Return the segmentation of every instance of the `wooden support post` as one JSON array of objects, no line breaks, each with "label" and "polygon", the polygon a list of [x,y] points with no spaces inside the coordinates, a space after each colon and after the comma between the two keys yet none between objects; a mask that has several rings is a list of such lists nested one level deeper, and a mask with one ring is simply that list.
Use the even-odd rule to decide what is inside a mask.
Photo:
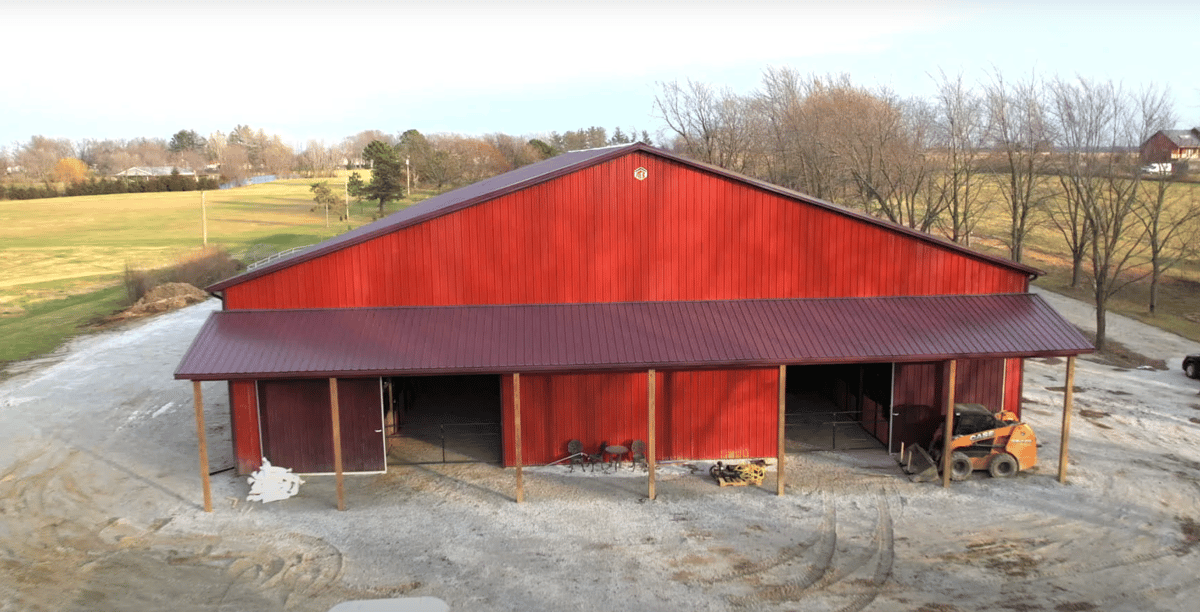
[{"label": "wooden support post", "polygon": [[1076,356],[1068,356],[1067,365],[1067,372],[1064,399],[1058,477],[1059,483],[1066,483],[1068,457],[1068,445],[1073,399],[1073,390],[1075,374]]},{"label": "wooden support post", "polygon": [[514,400],[514,425],[515,447],[516,477],[516,503],[522,503],[524,499],[523,477],[522,454],[522,443],[520,376],[520,373],[514,373],[513,378]]},{"label": "wooden support post", "polygon": [[786,377],[786,366],[780,365],[779,370],[778,395],[778,429],[777,452],[777,496],[783,496],[785,489],[786,462],[785,441]]},{"label": "wooden support post", "polygon": [[648,372],[648,438],[647,445],[648,487],[648,498],[653,501],[656,497],[656,372],[651,368]]},{"label": "wooden support post", "polygon": [[947,409],[944,426],[942,457],[942,466],[943,474],[942,483],[944,488],[948,488],[951,476],[951,455],[950,448],[953,437],[954,408],[955,400],[956,374],[956,360],[949,360],[948,378]]},{"label": "wooden support post", "polygon": [[336,484],[338,510],[343,512],[346,508],[345,504],[343,464],[340,424],[340,414],[337,378],[330,377],[329,382],[331,409],[334,461],[334,465]]},{"label": "wooden support post", "polygon": [[212,498],[209,473],[210,468],[208,458],[206,428],[205,424],[203,400],[200,381],[196,380],[193,383],[193,391],[199,452],[200,472],[202,481],[205,512],[212,512]]}]

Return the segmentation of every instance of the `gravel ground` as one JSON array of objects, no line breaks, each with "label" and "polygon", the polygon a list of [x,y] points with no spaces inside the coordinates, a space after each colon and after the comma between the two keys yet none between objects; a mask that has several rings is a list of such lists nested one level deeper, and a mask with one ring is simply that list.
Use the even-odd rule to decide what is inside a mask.
[{"label": "gravel ground", "polygon": [[[0,391],[0,610],[326,610],[344,600],[415,596],[439,597],[458,610],[638,609],[643,610],[906,610],[928,612],[1003,610],[1184,610],[1200,593],[1195,577],[1200,571],[1200,451],[1195,442],[1200,416],[1197,383],[1180,374],[1179,359],[1200,345],[1115,316],[1109,334],[1130,348],[1169,365],[1169,370],[1125,369],[1081,359],[1071,433],[1069,482],[1056,482],[1065,365],[1062,360],[1031,360],[1026,365],[1025,416],[1039,434],[1041,466],[1010,480],[993,480],[981,473],[950,488],[910,482],[883,451],[799,452],[789,455],[787,496],[774,496],[774,473],[760,487],[716,488],[702,464],[670,466],[660,473],[657,501],[647,501],[642,473],[581,474],[557,467],[526,470],[526,504],[513,503],[513,472],[486,465],[394,466],[387,474],[347,478],[347,512],[337,512],[332,477],[308,477],[297,497],[269,504],[246,503],[247,483],[227,471],[214,476],[215,513],[202,512],[190,384],[170,377],[201,323],[219,304],[215,300],[77,339],[50,357],[14,365]],[[224,383],[204,383],[212,469],[233,465]],[[1044,296],[1067,317],[1086,327],[1092,308],[1054,295]]]}]

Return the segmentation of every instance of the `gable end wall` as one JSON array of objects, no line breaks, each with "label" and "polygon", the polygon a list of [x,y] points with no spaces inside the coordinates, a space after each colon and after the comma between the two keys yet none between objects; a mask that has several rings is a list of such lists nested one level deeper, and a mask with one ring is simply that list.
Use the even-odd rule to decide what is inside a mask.
[{"label": "gable end wall", "polygon": [[[1028,290],[1024,273],[844,215],[649,154],[636,152],[229,287],[226,291],[226,308],[303,308],[426,305],[548,303],[1007,293]],[[637,167],[648,169],[646,180],[633,178]]]}]

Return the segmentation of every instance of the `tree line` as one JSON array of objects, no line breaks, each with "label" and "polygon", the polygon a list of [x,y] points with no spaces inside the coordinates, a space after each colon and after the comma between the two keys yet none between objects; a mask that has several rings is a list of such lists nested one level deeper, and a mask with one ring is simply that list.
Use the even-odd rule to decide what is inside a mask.
[{"label": "tree line", "polygon": [[1036,227],[1050,228],[1072,256],[1072,288],[1087,282],[1097,308],[1097,347],[1104,348],[1108,300],[1129,283],[1150,278],[1150,311],[1154,313],[1161,274],[1194,253],[1200,234],[1197,205],[1172,206],[1168,195],[1184,172],[1149,177],[1144,174],[1138,146],[1159,130],[1174,127],[1176,118],[1170,92],[1152,85],[1133,90],[1111,81],[1031,75],[1012,81],[996,70],[972,85],[960,74],[931,74],[936,93],[931,98],[903,98],[886,89],[859,86],[846,75],[806,75],[788,67],[767,69],[757,90],[742,95],[724,87],[693,81],[660,83],[653,108],[672,133],[667,146],[682,155],[867,212],[872,215],[969,246],[982,219],[1005,219],[1004,243],[1012,260],[1023,261],[1027,238]]},{"label": "tree line", "polygon": [[168,139],[142,138],[127,140],[69,140],[35,136],[0,152],[0,174],[8,185],[0,195],[11,199],[97,193],[120,193],[121,184],[131,190],[157,183],[121,183],[111,177],[132,167],[173,167],[219,177],[219,183],[239,182],[258,174],[317,178],[332,177],[338,170],[368,168],[375,162],[365,152],[374,140],[392,147],[414,187],[440,190],[477,181],[566,151],[651,140],[648,132],[615,128],[612,132],[596,126],[563,132],[551,132],[526,138],[497,133],[477,137],[454,134],[422,134],[414,129],[390,134],[377,130],[364,131],[332,144],[311,140],[298,152],[276,135],[240,124],[227,133],[218,130],[205,137],[193,130],[179,130]]},{"label": "tree line", "polygon": [[144,177],[89,178],[76,182],[66,184],[62,190],[48,184],[18,185],[20,184],[0,185],[0,200],[22,200],[92,195],[209,190],[219,189],[219,183],[216,177],[200,177],[186,176],[176,172],[171,175],[164,176]]}]

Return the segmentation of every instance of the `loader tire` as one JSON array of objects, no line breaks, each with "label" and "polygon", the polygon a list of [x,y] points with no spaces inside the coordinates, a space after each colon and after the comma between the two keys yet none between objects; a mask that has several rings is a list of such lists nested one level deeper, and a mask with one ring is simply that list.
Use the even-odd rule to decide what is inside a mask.
[{"label": "loader tire", "polygon": [[960,481],[969,478],[973,470],[973,465],[970,458],[965,454],[961,452],[953,452],[950,457],[950,464],[951,480]]},{"label": "loader tire", "polygon": [[988,472],[994,478],[1005,478],[1014,476],[1019,470],[1019,465],[1014,456],[1008,453],[999,453],[993,457],[988,466]]}]

